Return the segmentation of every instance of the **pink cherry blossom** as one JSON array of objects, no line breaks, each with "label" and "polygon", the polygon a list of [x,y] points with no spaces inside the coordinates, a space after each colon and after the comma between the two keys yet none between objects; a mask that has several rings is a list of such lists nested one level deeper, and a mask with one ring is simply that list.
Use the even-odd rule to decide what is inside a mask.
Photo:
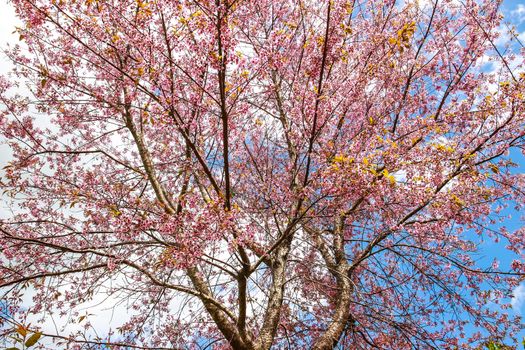
[{"label": "pink cherry blossom", "polygon": [[[1,174],[2,201],[8,209],[0,218],[0,306],[9,307],[8,314],[0,314],[0,325],[15,332],[19,325],[38,332],[52,315],[82,326],[77,332],[43,332],[41,346],[72,346],[82,350],[104,345],[114,348],[313,349],[431,349],[476,348],[486,340],[516,336],[522,328],[519,317],[506,312],[514,288],[524,279],[525,230],[505,227],[509,207],[523,210],[525,178],[514,171],[513,155],[525,149],[525,86],[524,51],[495,45],[503,24],[498,1],[425,1],[117,0],[11,0],[24,26],[17,28],[22,45],[5,51],[16,67],[11,74],[0,78],[0,136],[14,155]],[[84,302],[102,299],[126,309],[117,328],[109,324],[104,334],[93,334],[94,316],[85,315]],[[507,247],[508,257],[485,258],[487,242]],[[24,297],[30,289],[34,294],[30,306]]]}]

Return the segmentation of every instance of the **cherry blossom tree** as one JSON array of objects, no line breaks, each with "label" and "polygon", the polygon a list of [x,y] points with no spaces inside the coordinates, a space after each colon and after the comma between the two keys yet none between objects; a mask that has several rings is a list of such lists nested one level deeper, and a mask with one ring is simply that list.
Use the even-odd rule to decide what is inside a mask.
[{"label": "cherry blossom tree", "polygon": [[[254,0],[11,0],[24,25],[17,29],[21,44],[6,51],[16,68],[1,80],[0,134],[14,154],[1,179],[4,201],[9,207],[0,220],[0,289],[3,327],[25,338],[37,333],[35,347],[107,348],[320,349],[431,349],[476,348],[488,340],[509,339],[523,328],[519,319],[506,311],[513,290],[525,277],[525,229],[509,230],[501,220],[507,206],[523,209],[525,180],[513,170],[512,156],[525,148],[525,97],[524,50],[499,43],[504,22],[499,10],[500,1]],[[39,327],[52,317],[87,323],[80,305],[100,295],[126,309],[123,323],[104,334],[49,332]],[[515,261],[500,265],[482,258],[481,246],[490,240],[505,248]],[[22,300],[29,290],[33,295],[30,305]]]}]

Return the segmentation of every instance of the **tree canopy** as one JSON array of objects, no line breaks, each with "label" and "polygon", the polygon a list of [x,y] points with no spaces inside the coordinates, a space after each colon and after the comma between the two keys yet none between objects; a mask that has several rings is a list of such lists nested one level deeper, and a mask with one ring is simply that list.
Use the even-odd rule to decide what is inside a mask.
[{"label": "tree canopy", "polygon": [[[513,170],[513,155],[525,150],[525,87],[524,50],[498,43],[504,24],[498,1],[254,0],[11,0],[24,26],[17,29],[22,44],[6,51],[15,66],[11,75],[0,78],[0,136],[14,154],[1,179],[4,200],[11,208],[0,219],[0,303],[5,307],[0,324],[18,334],[19,343],[35,337],[34,347],[70,346],[75,348],[232,349],[308,348],[315,349],[431,349],[476,348],[491,340],[504,340],[523,329],[520,319],[505,311],[513,289],[524,279],[525,229],[508,230],[502,220],[507,206],[523,209],[525,180]],[[91,333],[81,304],[102,295],[111,303],[125,308],[119,326],[99,335]],[[481,259],[481,244],[491,240],[515,259],[508,265]],[[52,331],[41,326],[54,317],[85,325],[86,331]],[[28,292],[34,294],[30,305],[23,300]]]}]

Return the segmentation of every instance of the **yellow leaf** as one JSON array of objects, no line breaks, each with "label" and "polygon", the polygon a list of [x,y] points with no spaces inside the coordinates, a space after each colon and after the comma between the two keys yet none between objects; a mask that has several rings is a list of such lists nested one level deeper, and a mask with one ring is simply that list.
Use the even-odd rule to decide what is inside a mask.
[{"label": "yellow leaf", "polygon": [[337,163],[341,163],[345,161],[345,157],[342,155],[337,155],[333,158],[333,162]]},{"label": "yellow leaf", "polygon": [[442,144],[437,144],[433,147],[439,151],[441,151],[449,153],[453,153],[454,151],[454,150],[451,146]]},{"label": "yellow leaf", "polygon": [[462,207],[465,205],[465,202],[459,198],[459,197],[454,194],[451,195],[453,196],[451,196],[454,203],[459,206]]},{"label": "yellow leaf", "polygon": [[115,205],[111,205],[109,208],[110,212],[112,216],[117,217],[121,215],[122,214]]},{"label": "yellow leaf", "polygon": [[16,330],[16,332],[20,334],[22,337],[26,337],[27,333],[27,329],[22,325],[18,325],[15,330]]},{"label": "yellow leaf", "polygon": [[192,14],[191,17],[193,18],[201,16],[203,13],[201,10],[198,10]]},{"label": "yellow leaf", "polygon": [[384,169],[382,173],[385,178],[389,181],[391,185],[393,185],[397,182],[396,181],[395,177],[390,174],[387,169]]},{"label": "yellow leaf", "polygon": [[496,173],[496,174],[500,172],[499,167],[497,165],[493,164],[489,164],[489,166],[488,166],[492,172]]},{"label": "yellow leaf", "polygon": [[36,344],[40,338],[41,337],[41,333],[40,332],[36,332],[25,342],[25,345],[26,347],[30,347]]},{"label": "yellow leaf", "polygon": [[345,11],[347,15],[351,15],[353,11],[353,4],[350,2],[346,2],[344,5]]}]

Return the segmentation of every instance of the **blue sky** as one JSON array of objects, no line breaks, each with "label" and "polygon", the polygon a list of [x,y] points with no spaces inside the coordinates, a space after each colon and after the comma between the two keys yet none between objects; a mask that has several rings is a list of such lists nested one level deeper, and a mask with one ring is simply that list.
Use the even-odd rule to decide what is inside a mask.
[{"label": "blue sky", "polygon": [[[515,0],[503,0],[502,9],[506,21],[515,26],[520,41],[525,45],[525,1]],[[514,258],[504,247],[505,243],[499,244],[487,243],[483,247],[487,259],[493,259],[494,257],[501,261],[501,268],[507,267]],[[511,313],[518,313],[525,317],[525,282],[524,282],[514,291],[515,297],[513,300],[513,310],[510,310]],[[523,225],[525,218],[525,213],[520,213],[509,207],[503,214],[512,215],[511,219],[507,221],[506,226],[510,232],[514,231]],[[513,150],[510,154],[510,158],[519,166],[512,172],[525,174],[525,158],[522,153],[517,150]],[[525,331],[521,331],[520,338],[525,337]],[[517,41],[513,49],[519,49]]]}]

